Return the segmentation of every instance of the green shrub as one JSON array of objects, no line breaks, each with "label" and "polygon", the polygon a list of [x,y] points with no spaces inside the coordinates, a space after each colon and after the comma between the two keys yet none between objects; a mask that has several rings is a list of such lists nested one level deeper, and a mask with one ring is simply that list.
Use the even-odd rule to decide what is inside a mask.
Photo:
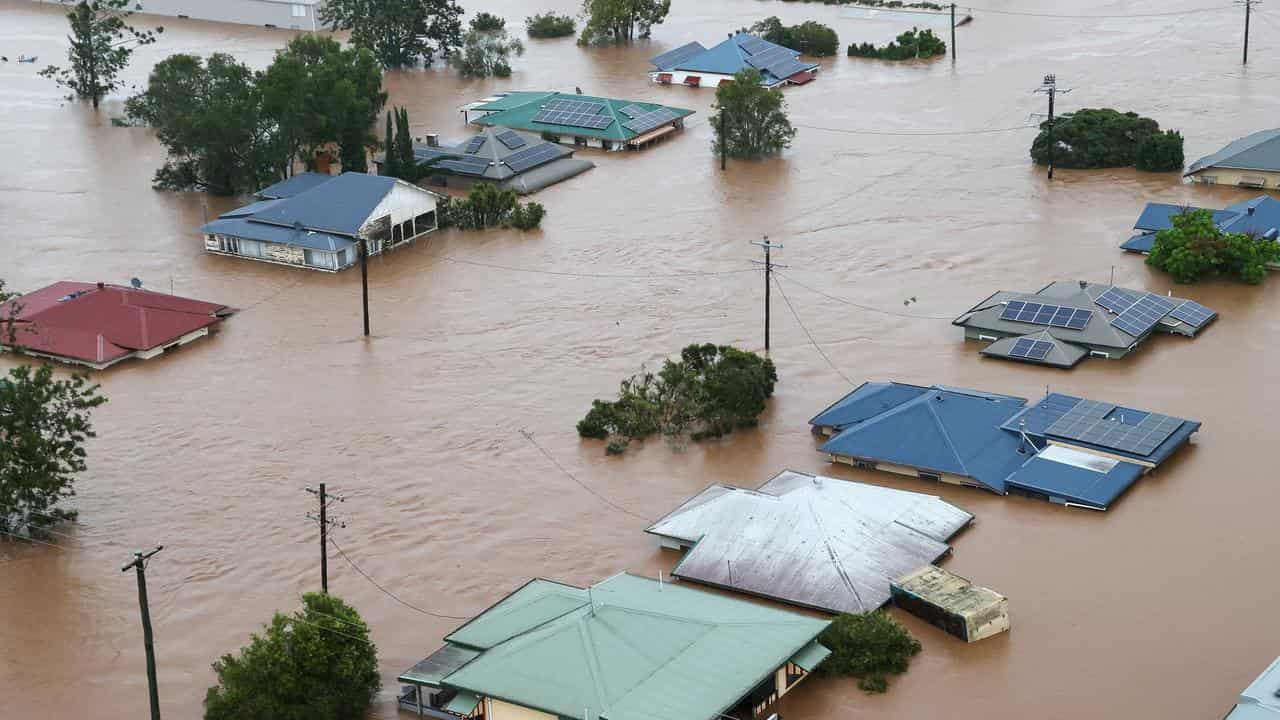
[{"label": "green shrub", "polygon": [[1205,277],[1218,276],[1231,277],[1250,284],[1258,284],[1266,277],[1268,264],[1280,261],[1280,241],[1238,233],[1223,233],[1206,209],[1177,214],[1171,218],[1171,227],[1157,232],[1151,253],[1146,260],[1148,265],[1168,273],[1179,283],[1193,283]]},{"label": "green shrub", "polygon": [[[1053,129],[1055,166],[1067,168],[1104,168],[1136,166],[1141,158],[1142,169],[1173,169],[1182,167],[1182,136],[1176,132],[1161,133],[1158,123],[1153,119],[1142,117],[1132,112],[1121,113],[1113,109],[1081,109],[1069,116],[1057,118]],[[1038,164],[1047,164],[1049,153],[1049,123],[1045,121],[1031,148],[1031,157]]]},{"label": "green shrub", "polygon": [[572,16],[566,15],[558,15],[551,10],[544,13],[526,18],[527,34],[532,38],[555,38],[575,35],[576,31],[576,23]]},{"label": "green shrub", "polygon": [[[509,188],[500,188],[490,183],[480,183],[473,186],[467,198],[446,203],[442,216],[447,215],[447,224],[456,226],[464,230],[478,230],[493,227],[513,227],[520,230],[530,230],[539,227],[545,215],[545,208],[537,203],[520,204],[516,191]],[[441,227],[447,227],[443,220]]]},{"label": "green shrub", "polygon": [[524,205],[518,205],[513,209],[510,220],[511,227],[523,231],[532,230],[538,228],[546,210],[540,203],[531,202]]},{"label": "green shrub", "polygon": [[470,29],[479,32],[495,32],[505,29],[505,19],[487,12],[479,12],[470,22]]},{"label": "green shrub", "polygon": [[847,51],[848,56],[873,58],[889,60],[904,60],[939,56],[946,54],[946,43],[929,29],[921,30],[915,28],[901,34],[895,40],[882,48],[878,48],[871,43],[851,44]]},{"label": "green shrub", "polygon": [[859,687],[869,693],[881,693],[887,691],[889,674],[903,674],[908,668],[911,658],[920,652],[921,646],[906,629],[881,610],[863,614],[847,614],[838,616],[819,637],[819,641],[833,652],[817,670],[822,675],[851,675],[859,678]]},{"label": "green shrub", "polygon": [[1140,142],[1136,152],[1135,165],[1138,170],[1154,172],[1168,172],[1182,169],[1184,165],[1184,140],[1182,134],[1176,131],[1166,131],[1161,133],[1153,134],[1145,138]]},{"label": "green shrub", "polygon": [[745,30],[758,35],[765,40],[811,56],[820,57],[836,55],[839,48],[839,40],[836,31],[830,27],[814,21],[809,21],[793,26],[785,26],[778,17],[772,16],[760,21]]}]

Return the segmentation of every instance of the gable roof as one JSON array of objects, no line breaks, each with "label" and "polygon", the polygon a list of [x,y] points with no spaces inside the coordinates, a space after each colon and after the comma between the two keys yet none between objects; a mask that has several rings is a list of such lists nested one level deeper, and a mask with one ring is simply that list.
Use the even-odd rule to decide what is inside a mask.
[{"label": "gable roof", "polygon": [[946,541],[971,521],[974,516],[936,497],[786,470],[754,491],[719,485],[710,486],[649,527],[646,532],[694,545],[673,571],[674,576],[835,613],[872,611],[888,601],[892,579],[936,560],[951,551]]},{"label": "gable roof", "polygon": [[[1072,368],[1088,355],[1088,351],[1077,345],[1059,341],[1047,329],[1022,335],[1005,337],[989,345],[980,351],[981,355],[1023,362],[1031,362],[1061,368]],[[1042,358],[1029,357],[1024,354],[1018,354],[1013,351],[1020,340],[1050,343],[1051,347]]]},{"label": "gable roof", "polygon": [[[576,608],[549,618],[491,647],[443,679],[444,685],[565,717],[587,716],[604,720],[714,720],[792,657],[809,649],[828,622],[625,573],[579,591],[583,600]],[[521,623],[499,620],[497,627],[510,629],[541,614],[524,615],[532,605],[522,595],[529,585],[468,624],[489,625],[486,616],[495,611],[505,615],[520,606]],[[543,598],[560,593],[535,586],[527,595]]]},{"label": "gable roof", "polygon": [[[736,33],[709,49],[698,43],[691,43],[653,58],[649,62],[661,71],[702,72],[723,75],[733,75],[744,69],[755,68],[760,70],[764,79],[763,84],[770,86],[775,85],[798,73],[813,70],[818,64],[799,62],[800,53],[748,33]],[[760,68],[761,63],[753,63],[751,58],[764,56],[772,59],[789,57],[792,62],[783,64],[787,69],[781,77],[769,71],[768,66]]]},{"label": "gable roof", "polygon": [[285,200],[253,215],[253,221],[285,226],[302,227],[312,230],[354,236],[367,221],[370,215],[396,184],[396,178],[350,172],[346,172]]},{"label": "gable roof", "polygon": [[1201,158],[1190,165],[1185,174],[1190,175],[1210,167],[1215,167],[1272,172],[1280,172],[1280,128],[1256,132],[1232,142],[1216,152]]},{"label": "gable roof", "polygon": [[[1246,201],[1234,204],[1220,210],[1211,210],[1213,222],[1224,232],[1243,233],[1258,237],[1280,235],[1280,202],[1267,194]],[[1153,249],[1156,232],[1172,227],[1172,218],[1183,212],[1208,209],[1160,203],[1148,203],[1134,227],[1139,232],[1121,244],[1121,248],[1130,252],[1149,253]]]},{"label": "gable roof", "polygon": [[[482,127],[476,135],[458,144],[441,147],[414,144],[414,157],[420,162],[436,158],[455,159],[473,158],[488,163],[482,173],[458,172],[446,165],[437,164],[430,171],[454,174],[501,183],[509,181],[518,176],[529,176],[529,183],[520,183],[519,190],[532,191],[594,168],[595,164],[587,160],[574,158],[575,149],[544,140],[538,134],[518,131],[497,125]],[[511,149],[497,137],[506,133],[514,133],[524,144]],[[512,159],[516,154],[525,158],[534,157],[530,162]],[[480,143],[475,152],[468,152],[474,142]],[[513,169],[512,164],[521,169]]]},{"label": "gable roof", "polygon": [[282,199],[289,198],[312,189],[332,180],[334,176],[325,173],[305,172],[293,176],[258,191],[255,195],[263,200]]},{"label": "gable roof", "polygon": [[[695,113],[691,110],[666,106],[654,103],[554,92],[513,92],[488,102],[470,107],[470,111],[490,113],[480,117],[473,118],[470,122],[483,126],[502,126],[537,133],[546,132],[557,134],[604,139],[622,142],[633,140],[641,134],[623,126],[633,119],[620,110],[633,105],[647,111],[667,108],[678,120]],[[548,104],[557,100],[598,103],[605,106],[601,113],[613,119],[608,126],[599,129],[538,121],[533,119]]]}]

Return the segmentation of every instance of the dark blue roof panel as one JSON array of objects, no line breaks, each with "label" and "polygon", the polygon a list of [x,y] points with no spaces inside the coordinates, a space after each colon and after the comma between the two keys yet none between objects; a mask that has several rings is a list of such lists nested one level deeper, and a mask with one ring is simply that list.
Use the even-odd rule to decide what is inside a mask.
[{"label": "dark blue roof panel", "polygon": [[795,51],[746,33],[740,33],[723,41],[708,50],[695,43],[691,43],[654,58],[650,62],[663,71],[677,70],[685,72],[701,72],[725,75],[731,75],[752,66],[747,60],[754,55],[742,46],[748,42],[757,49],[756,55],[772,52],[783,58],[789,57],[794,60],[787,66],[790,71],[781,78],[762,70],[766,83],[773,84],[785,79],[789,75],[815,68],[817,64],[794,61],[801,54]]},{"label": "dark blue roof panel", "polygon": [[395,178],[357,173],[345,173],[304,193],[297,195],[254,216],[254,221],[290,226],[300,225],[308,229],[354,236],[368,219],[371,214],[395,185]]},{"label": "dark blue roof panel", "polygon": [[898,406],[927,392],[927,388],[911,385],[891,382],[887,383],[869,382],[863,384],[809,421],[811,425],[818,427],[831,427],[843,429]]},{"label": "dark blue roof panel", "polygon": [[290,227],[255,222],[244,218],[221,218],[199,228],[202,233],[227,235],[235,237],[281,244],[315,250],[336,251],[355,246],[355,242],[349,238],[327,233],[300,230]]},{"label": "dark blue roof panel", "polygon": [[1042,438],[1049,427],[1079,403],[1081,398],[1056,393],[1052,393],[1045,396],[1041,401],[1017,414],[1002,425],[1003,430],[1015,432],[1021,430],[1035,438]]},{"label": "dark blue roof panel", "polygon": [[1117,462],[1106,472],[1036,456],[1032,458],[1008,479],[1007,484],[1011,488],[1048,496],[1051,501],[1070,503],[1104,510],[1127,489],[1141,477],[1144,471],[1141,466],[1126,462]]},{"label": "dark blue roof panel", "polygon": [[264,199],[277,199],[290,198],[319,186],[324,183],[334,179],[330,174],[308,172],[296,175],[261,190],[255,195]]}]

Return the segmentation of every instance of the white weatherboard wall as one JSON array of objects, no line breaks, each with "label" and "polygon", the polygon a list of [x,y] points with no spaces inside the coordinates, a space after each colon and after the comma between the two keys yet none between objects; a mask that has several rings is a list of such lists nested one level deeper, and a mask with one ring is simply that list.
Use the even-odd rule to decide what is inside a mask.
[{"label": "white weatherboard wall", "polygon": [[486,717],[490,720],[557,720],[556,716],[498,700],[492,699],[486,699],[487,710]]},{"label": "white weatherboard wall", "polygon": [[[320,28],[317,16],[320,0],[132,0],[129,4],[129,9],[142,14],[184,17],[201,20],[312,31]],[[44,4],[75,5],[69,0],[33,0]]]}]

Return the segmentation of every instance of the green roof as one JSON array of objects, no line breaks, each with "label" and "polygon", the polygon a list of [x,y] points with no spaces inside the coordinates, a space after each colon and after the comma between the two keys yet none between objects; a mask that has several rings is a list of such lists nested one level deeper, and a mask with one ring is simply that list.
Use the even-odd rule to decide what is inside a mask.
[{"label": "green roof", "polygon": [[812,672],[831,654],[830,650],[815,640],[811,642],[790,658],[789,662],[793,663],[808,672]]},{"label": "green roof", "polygon": [[[490,114],[473,119],[473,123],[485,126],[501,125],[510,128],[534,132],[545,132],[626,142],[641,135],[622,126],[632,119],[619,110],[634,105],[646,111],[656,110],[665,107],[681,118],[692,115],[695,111],[652,103],[554,92],[513,92],[492,101],[469,109],[476,112],[489,112]],[[548,102],[562,100],[602,103],[606,106],[603,113],[614,117],[614,122],[602,129],[597,129],[532,121]]]},{"label": "green roof", "polygon": [[[565,717],[613,720],[714,720],[790,659],[798,656],[816,666],[824,649],[814,641],[829,622],[710,593],[623,573],[592,587],[589,592],[543,581],[528,584],[450,636],[449,642],[489,640],[515,632],[510,638],[491,647],[445,679],[448,686]],[[565,606],[572,593],[576,589],[582,602],[577,607],[548,619],[550,613]]]},{"label": "green roof", "polygon": [[475,694],[463,691],[458,693],[450,702],[448,702],[444,709],[449,712],[464,716],[469,715],[474,711],[480,702],[481,698]]},{"label": "green roof", "polygon": [[448,642],[482,650],[486,650],[587,604],[587,590],[541,579],[535,579],[453,632],[444,639]]}]

